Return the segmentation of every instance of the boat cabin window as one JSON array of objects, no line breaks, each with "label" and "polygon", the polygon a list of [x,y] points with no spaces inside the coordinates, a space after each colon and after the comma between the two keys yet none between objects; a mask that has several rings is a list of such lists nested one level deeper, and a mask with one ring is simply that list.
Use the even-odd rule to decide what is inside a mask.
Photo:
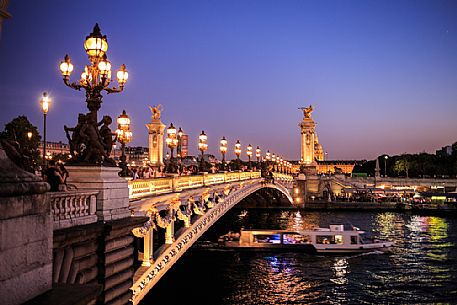
[{"label": "boat cabin window", "polygon": [[357,236],[351,236],[351,244],[357,244]]},{"label": "boat cabin window", "polygon": [[341,235],[335,235],[335,244],[341,244],[345,243],[343,241],[343,236]]},{"label": "boat cabin window", "polygon": [[316,238],[316,243],[319,244],[343,244],[343,236],[341,235],[317,235]]},{"label": "boat cabin window", "polygon": [[295,234],[284,234],[283,237],[283,243],[286,244],[307,244],[311,243],[311,236],[307,235]]},{"label": "boat cabin window", "polygon": [[259,243],[263,243],[278,244],[281,242],[280,239],[280,234],[260,234],[258,235],[254,235],[254,242]]}]

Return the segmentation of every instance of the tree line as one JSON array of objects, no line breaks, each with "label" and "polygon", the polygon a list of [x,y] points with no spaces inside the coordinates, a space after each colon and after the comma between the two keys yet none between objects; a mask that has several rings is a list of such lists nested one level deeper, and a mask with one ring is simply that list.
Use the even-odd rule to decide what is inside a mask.
[{"label": "tree line", "polygon": [[[433,178],[453,178],[457,177],[457,141],[452,146],[452,155],[440,154],[431,154],[423,152],[416,154],[406,154],[390,156],[386,159],[385,154],[378,156],[381,177],[386,174],[390,177]],[[369,176],[375,176],[376,160],[375,158],[374,160],[358,162],[354,168],[353,173],[365,173]]]}]

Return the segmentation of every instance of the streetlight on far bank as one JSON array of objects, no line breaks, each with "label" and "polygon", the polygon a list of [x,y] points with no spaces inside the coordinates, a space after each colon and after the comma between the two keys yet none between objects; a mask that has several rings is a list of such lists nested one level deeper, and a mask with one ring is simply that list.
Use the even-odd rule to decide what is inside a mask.
[{"label": "streetlight on far bank", "polygon": [[46,160],[46,122],[47,114],[49,110],[51,104],[51,100],[48,95],[47,92],[43,92],[42,99],[41,97],[40,104],[42,109],[43,115],[43,152],[42,169],[44,170],[47,163]]}]

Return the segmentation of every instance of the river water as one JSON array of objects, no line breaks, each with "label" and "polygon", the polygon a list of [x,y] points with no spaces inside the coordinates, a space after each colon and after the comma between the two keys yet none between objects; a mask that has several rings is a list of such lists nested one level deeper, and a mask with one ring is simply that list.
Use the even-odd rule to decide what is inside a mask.
[{"label": "river water", "polygon": [[379,252],[347,256],[323,256],[300,253],[263,253],[223,251],[190,251],[183,256],[149,293],[142,303],[150,305],[183,304],[239,305],[284,304],[457,304],[457,216],[425,216],[400,213],[367,211],[359,212],[343,212],[276,210],[238,210],[234,209],[224,216],[200,240],[213,240],[230,230],[239,231],[240,227],[258,229],[308,229],[318,226],[325,227],[332,223],[342,223],[357,226],[376,237],[396,241],[390,254],[383,254]]}]

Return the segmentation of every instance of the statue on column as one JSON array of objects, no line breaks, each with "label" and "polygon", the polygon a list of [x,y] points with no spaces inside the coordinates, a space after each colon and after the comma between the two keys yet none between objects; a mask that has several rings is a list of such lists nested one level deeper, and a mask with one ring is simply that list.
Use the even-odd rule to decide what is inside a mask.
[{"label": "statue on column", "polygon": [[304,118],[311,118],[311,114],[313,110],[313,106],[311,105],[308,107],[303,107],[297,108],[303,110]]},{"label": "statue on column", "polygon": [[163,106],[160,104],[156,106],[154,105],[153,107],[149,106],[150,109],[152,114],[152,119],[155,120],[160,120],[161,116],[161,111],[163,111]]}]

